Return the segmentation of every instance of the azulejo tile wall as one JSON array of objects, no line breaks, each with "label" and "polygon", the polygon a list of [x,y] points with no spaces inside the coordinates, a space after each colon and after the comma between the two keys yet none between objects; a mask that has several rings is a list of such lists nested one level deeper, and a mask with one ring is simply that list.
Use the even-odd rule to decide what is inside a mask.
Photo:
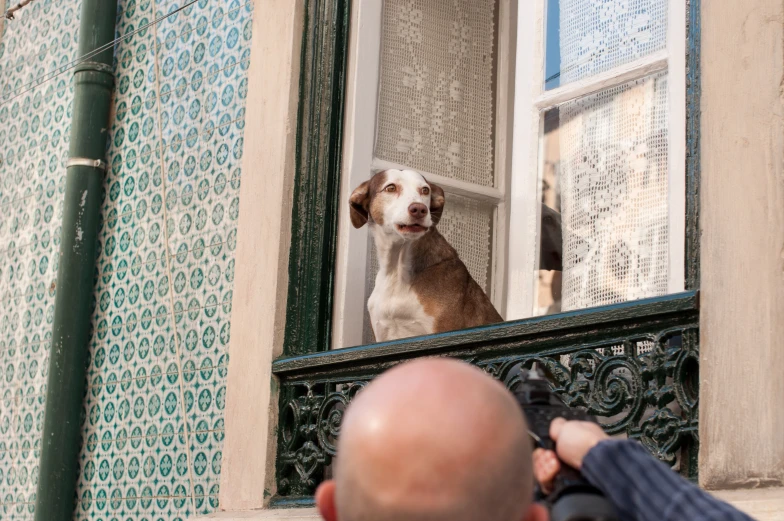
[{"label": "azulejo tile wall", "polygon": [[84,425],[83,469],[78,490],[77,520],[179,520],[218,509],[233,284],[247,80],[250,52],[252,0],[121,0],[117,28],[120,38],[158,20],[162,21],[120,42],[116,50],[115,120],[112,127],[97,274],[96,299]]},{"label": "azulejo tile wall", "polygon": [[72,74],[56,75],[59,67],[73,59],[77,51],[78,3],[74,0],[40,0],[19,12],[15,20],[5,22],[0,41],[0,520],[32,520],[37,481],[55,292],[64,183],[64,162],[67,156],[73,89]]},{"label": "azulejo tile wall", "polygon": [[[116,84],[100,236],[87,394],[83,414],[83,444],[75,516],[76,520],[126,521],[176,521],[218,509],[236,236],[253,0],[119,0],[115,60]],[[53,77],[76,56],[79,0],[38,0],[20,13],[19,19],[7,24],[0,48],[0,143],[2,147],[0,169],[0,296],[5,304],[0,312],[0,393],[0,495],[2,519],[32,519],[54,297],[71,102],[73,95],[72,71]],[[24,87],[42,76],[44,83]]]}]

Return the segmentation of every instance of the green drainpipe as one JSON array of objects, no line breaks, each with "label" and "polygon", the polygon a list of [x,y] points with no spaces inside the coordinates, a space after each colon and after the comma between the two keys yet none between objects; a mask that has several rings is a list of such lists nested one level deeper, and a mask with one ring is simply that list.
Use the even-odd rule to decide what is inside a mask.
[{"label": "green drainpipe", "polygon": [[88,56],[98,49],[109,46],[105,50],[86,59],[75,68],[75,88],[61,237],[50,360],[34,521],[72,521],[74,513],[80,448],[81,414],[86,388],[86,369],[90,336],[97,240],[111,102],[114,79],[112,68],[117,7],[116,0],[82,0],[78,57]]}]

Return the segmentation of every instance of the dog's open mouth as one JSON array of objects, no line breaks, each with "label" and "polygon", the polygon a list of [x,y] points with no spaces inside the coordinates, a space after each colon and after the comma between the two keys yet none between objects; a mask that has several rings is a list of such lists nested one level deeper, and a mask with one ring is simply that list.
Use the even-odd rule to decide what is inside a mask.
[{"label": "dog's open mouth", "polygon": [[419,233],[427,231],[427,227],[417,224],[406,225],[404,224],[398,224],[397,227],[398,231],[402,233]]}]

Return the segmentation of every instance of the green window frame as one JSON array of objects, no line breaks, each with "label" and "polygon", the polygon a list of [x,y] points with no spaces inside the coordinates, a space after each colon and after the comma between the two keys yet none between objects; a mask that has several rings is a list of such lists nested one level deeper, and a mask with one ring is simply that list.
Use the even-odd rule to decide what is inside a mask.
[{"label": "green window frame", "polygon": [[606,421],[605,430],[640,440],[656,457],[670,464],[678,464],[681,473],[691,479],[697,479],[699,336],[699,95],[699,0],[687,0],[686,199],[686,292],[673,295],[411,339],[330,351],[345,94],[351,0],[306,0],[301,66],[300,96],[284,354],[273,363],[273,373],[280,381],[278,444],[276,467],[277,491],[271,503],[275,506],[312,506],[314,489],[329,473],[344,408],[364,385],[389,367],[415,357],[446,356],[467,360],[510,386],[514,384],[511,370],[520,364],[540,363],[550,369],[553,387],[569,405],[585,407]]}]

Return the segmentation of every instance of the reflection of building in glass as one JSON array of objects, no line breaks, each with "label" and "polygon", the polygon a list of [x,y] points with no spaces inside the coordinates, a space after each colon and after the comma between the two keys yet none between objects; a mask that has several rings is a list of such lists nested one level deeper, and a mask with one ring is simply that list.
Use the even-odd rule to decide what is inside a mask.
[{"label": "reflection of building in glass", "polygon": [[[548,243],[548,235],[554,235],[552,231],[548,234],[544,212],[550,209],[559,214],[561,210],[560,177],[560,155],[558,117],[558,108],[545,113],[543,155],[541,181],[541,196],[543,215],[541,219],[540,243]],[[542,315],[556,313],[561,310],[561,292],[562,274],[561,270],[545,269],[544,262],[541,262],[537,280],[536,301],[535,315]],[[558,235],[561,241],[559,254],[562,250],[562,234],[559,226]],[[542,251],[540,259],[547,253]]]}]

